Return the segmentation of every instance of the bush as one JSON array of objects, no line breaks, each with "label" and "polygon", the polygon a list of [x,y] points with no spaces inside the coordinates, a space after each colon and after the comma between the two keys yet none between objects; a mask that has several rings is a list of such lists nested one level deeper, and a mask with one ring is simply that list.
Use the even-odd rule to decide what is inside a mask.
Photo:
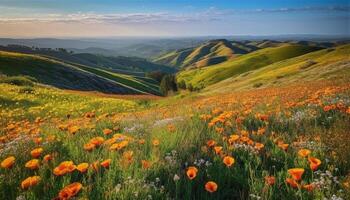
[{"label": "bush", "polygon": [[28,76],[13,76],[11,77],[4,77],[0,79],[0,83],[5,83],[20,86],[34,86],[34,82],[37,80],[33,78]]},{"label": "bush", "polygon": [[160,89],[162,93],[164,96],[168,95],[169,90],[170,91],[174,91],[174,92],[178,90],[176,82],[175,77],[174,75],[165,75],[162,79],[160,85]]}]

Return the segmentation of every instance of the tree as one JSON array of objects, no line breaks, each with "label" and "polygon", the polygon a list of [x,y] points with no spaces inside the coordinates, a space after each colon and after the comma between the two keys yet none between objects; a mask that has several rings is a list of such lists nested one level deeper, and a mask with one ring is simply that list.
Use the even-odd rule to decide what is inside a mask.
[{"label": "tree", "polygon": [[177,91],[177,86],[176,82],[175,77],[174,75],[165,75],[162,79],[160,85],[160,89],[162,93],[164,96],[168,95],[169,90],[170,91],[175,91],[173,92]]},{"label": "tree", "polygon": [[186,84],[184,80],[182,80],[178,82],[177,83],[178,88],[185,89],[186,89]]}]

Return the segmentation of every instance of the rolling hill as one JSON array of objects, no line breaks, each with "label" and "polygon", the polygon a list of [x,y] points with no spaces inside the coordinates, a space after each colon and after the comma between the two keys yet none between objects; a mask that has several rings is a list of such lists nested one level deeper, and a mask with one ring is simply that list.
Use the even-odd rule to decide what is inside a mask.
[{"label": "rolling hill", "polygon": [[104,68],[108,68],[114,70],[118,70],[127,74],[140,75],[143,73],[155,71],[160,71],[166,73],[173,73],[176,71],[174,68],[163,65],[157,64],[150,62],[143,58],[119,56],[115,57],[88,53],[79,53],[69,52],[64,49],[36,48],[18,45],[9,45],[7,46],[0,46],[0,50],[19,53],[33,54],[62,60],[66,62],[70,62],[89,66],[94,67]]},{"label": "rolling hill", "polygon": [[201,89],[231,77],[237,76],[243,73],[258,69],[279,61],[298,56],[314,51],[321,49],[318,47],[312,47],[303,45],[295,44],[285,44],[275,47],[270,47],[255,51],[251,53],[237,57],[236,59],[231,60],[215,65],[198,69],[185,70],[181,72],[177,75],[177,79],[179,82],[184,81],[187,86],[192,85],[190,86],[196,89]]},{"label": "rolling hill", "polygon": [[242,42],[231,42],[224,39],[219,40],[212,40],[201,45],[197,47],[192,48],[188,48],[170,52],[159,57],[153,60],[154,62],[175,67],[180,68],[199,68],[224,62],[233,58],[239,55],[246,54],[253,51],[259,49],[254,46],[246,44]]},{"label": "rolling hill", "polygon": [[157,84],[154,80],[143,77],[134,76],[116,73],[105,69],[92,67],[85,65],[74,63],[66,62],[56,59],[35,55],[0,51],[0,72],[6,75],[12,76],[19,75],[26,75],[34,77],[41,83],[65,89],[82,90],[94,90],[106,93],[131,94],[153,94],[160,95],[159,88]]},{"label": "rolling hill", "polygon": [[323,81],[330,80],[343,81],[341,80],[349,81],[350,73],[350,44],[348,44],[332,48],[324,49],[288,59],[280,62],[277,62],[259,69],[240,74],[240,75],[233,77],[227,79],[210,86],[204,89],[204,92],[225,92],[237,90],[248,89],[273,86],[278,85],[286,85],[301,81]]}]

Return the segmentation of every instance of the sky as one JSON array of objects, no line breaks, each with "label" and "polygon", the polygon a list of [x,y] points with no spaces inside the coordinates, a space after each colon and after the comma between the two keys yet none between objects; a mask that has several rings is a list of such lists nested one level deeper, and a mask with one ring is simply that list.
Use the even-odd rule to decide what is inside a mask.
[{"label": "sky", "polygon": [[0,37],[24,38],[43,37],[101,37],[124,36],[176,36],[180,37],[197,36],[268,35],[302,34],[333,35],[350,35],[350,0],[225,0],[113,0],[0,0]]}]

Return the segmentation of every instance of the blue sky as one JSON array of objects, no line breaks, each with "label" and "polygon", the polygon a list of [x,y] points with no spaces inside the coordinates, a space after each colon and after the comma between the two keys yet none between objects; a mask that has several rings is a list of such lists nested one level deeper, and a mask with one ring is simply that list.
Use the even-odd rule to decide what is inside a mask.
[{"label": "blue sky", "polygon": [[235,0],[210,0],[175,0],[171,1],[165,0],[45,0],[0,0],[0,37],[42,37],[46,36],[65,37],[135,36],[185,36],[208,35],[269,35],[292,34],[350,35],[350,0],[344,0]]}]

